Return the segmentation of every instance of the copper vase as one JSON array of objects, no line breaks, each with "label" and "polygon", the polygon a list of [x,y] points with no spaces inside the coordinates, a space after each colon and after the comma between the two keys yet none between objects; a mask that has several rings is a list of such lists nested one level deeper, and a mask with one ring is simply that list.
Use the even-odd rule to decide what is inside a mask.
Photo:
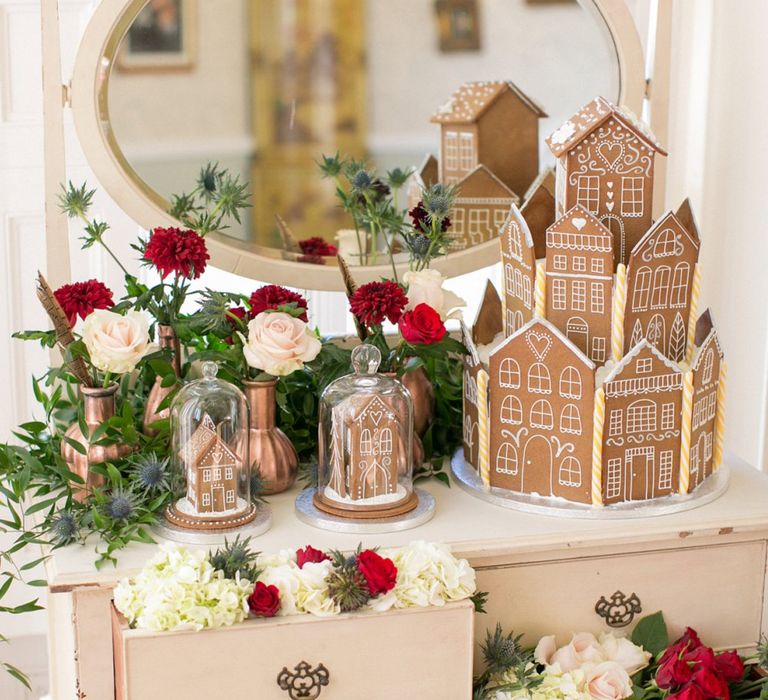
[{"label": "copper vase", "polygon": [[[118,443],[106,446],[90,445],[80,428],[80,424],[76,421],[66,431],[65,436],[82,445],[86,451],[84,455],[64,440],[61,444],[61,453],[70,470],[82,478],[85,485],[74,484],[76,500],[81,501],[97,487],[103,486],[105,482],[104,477],[91,471],[90,466],[127,456],[133,450],[130,446]],[[79,387],[84,403],[84,420],[91,435],[97,428],[116,414],[115,395],[119,385],[114,383],[106,387]]]},{"label": "copper vase", "polygon": [[[384,373],[385,376],[401,381],[407,388],[412,399],[413,413],[413,420],[414,424],[412,434],[412,456],[413,468],[416,469],[424,463],[425,457],[425,451],[421,440],[420,433],[416,428],[417,420],[416,399],[405,379],[410,374],[414,374],[419,371],[423,372],[423,368],[418,368],[420,369],[410,373],[405,373],[402,377],[398,377],[397,373],[393,372]],[[432,412],[431,404],[429,404],[429,417],[426,423],[427,427],[431,420]],[[424,408],[424,402],[422,396],[419,401],[422,411]],[[428,383],[431,391],[431,384],[424,373],[424,379]],[[417,388],[420,386],[420,382],[416,384]],[[416,390],[423,390],[422,388]],[[434,398],[433,391],[432,398]]]},{"label": "copper vase", "polygon": [[406,371],[400,379],[411,395],[413,402],[414,430],[419,436],[423,435],[432,422],[434,415],[434,406],[435,398],[433,385],[426,373],[425,368],[422,366],[413,371]]},{"label": "copper vase", "polygon": [[293,445],[288,438],[276,425],[276,389],[277,379],[267,381],[244,381],[244,390],[250,409],[249,441],[248,459],[251,470],[259,473],[266,486],[262,493],[266,495],[279,493],[291,487],[295,481],[298,473],[298,455]]},{"label": "copper vase", "polygon": [[[170,414],[169,405],[159,411],[159,407],[169,394],[176,388],[176,384],[164,387],[162,385],[163,377],[157,376],[148,396],[144,411],[143,422],[143,432],[152,438],[160,432],[155,428],[151,427],[153,423],[168,418]],[[168,325],[158,325],[158,341],[161,349],[169,349],[173,351],[172,365],[176,376],[180,376],[181,359],[180,354],[180,343],[172,327]]]}]

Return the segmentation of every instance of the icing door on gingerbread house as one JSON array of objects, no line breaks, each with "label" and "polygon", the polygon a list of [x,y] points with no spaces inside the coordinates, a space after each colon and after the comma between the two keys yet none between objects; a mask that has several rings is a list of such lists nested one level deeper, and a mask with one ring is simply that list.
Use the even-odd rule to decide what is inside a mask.
[{"label": "icing door on gingerbread house", "polygon": [[580,205],[575,205],[547,230],[546,251],[546,317],[598,365],[607,361],[610,344],[613,277],[613,239],[610,232],[593,216]]},{"label": "icing door on gingerbread house", "polygon": [[350,472],[347,476],[348,490],[348,497],[354,500],[370,499],[396,493],[398,483],[397,476],[402,447],[399,437],[401,433],[400,420],[396,413],[378,396],[365,400],[359,409],[347,416],[347,448],[350,454],[349,467]]},{"label": "icing door on gingerbread house", "polygon": [[652,224],[652,204],[655,156],[667,154],[646,126],[629,112],[618,108],[602,97],[598,97],[573,116],[547,138],[547,142],[556,159],[557,198],[558,216],[578,203],[600,220],[611,232],[614,238],[615,264],[626,263],[630,252]]},{"label": "icing door on gingerbread house", "polygon": [[505,222],[499,231],[503,280],[504,286],[504,332],[507,337],[533,318],[534,312],[533,288],[535,283],[536,263],[533,241],[526,222],[517,206],[511,205]]},{"label": "icing door on gingerbread house", "polygon": [[677,362],[685,359],[694,273],[698,259],[700,244],[697,231],[691,215],[687,199],[676,213],[668,212],[647,232],[632,251],[627,272],[627,288],[624,324],[624,353],[644,338],[670,359]]},{"label": "icing door on gingerbread house", "polygon": [[552,324],[543,319],[534,318],[491,353],[489,367],[491,485],[517,492],[561,497],[585,503],[591,503],[592,417],[593,413],[595,365]]},{"label": "icing door on gingerbread house", "polygon": [[720,373],[724,355],[708,309],[701,316],[696,323],[695,342],[696,348],[692,363],[693,381],[690,450],[690,470],[689,491],[693,489],[714,472],[714,450],[720,378]]},{"label": "icing door on gingerbread house", "polygon": [[603,467],[603,502],[607,504],[625,501],[651,499],[677,492],[679,483],[683,373],[678,366],[671,362],[646,340],[642,340],[613,369],[604,382],[605,404],[602,463]]},{"label": "icing door on gingerbread house", "polygon": [[546,230],[556,221],[556,205],[555,201],[556,191],[555,173],[553,168],[546,168],[536,179],[525,194],[520,210],[528,225],[534,243],[536,259],[544,258],[546,251]]},{"label": "icing door on gingerbread house", "polygon": [[440,165],[441,181],[446,184],[455,184],[479,164],[486,165],[512,192],[524,193],[539,173],[538,119],[548,116],[541,108],[512,83],[507,81],[488,82],[469,82],[461,86],[430,120],[441,126],[441,150]]},{"label": "icing door on gingerbread house", "polygon": [[506,219],[510,206],[519,202],[517,195],[510,189],[483,164],[477,166],[457,183],[457,194],[450,215],[451,225],[447,232],[449,251],[461,250],[493,239]]}]

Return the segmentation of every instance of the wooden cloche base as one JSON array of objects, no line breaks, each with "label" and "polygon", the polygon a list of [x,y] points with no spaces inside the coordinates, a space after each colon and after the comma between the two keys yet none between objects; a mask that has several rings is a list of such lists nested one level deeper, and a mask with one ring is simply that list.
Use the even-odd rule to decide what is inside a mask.
[{"label": "wooden cloche base", "polygon": [[196,517],[179,511],[174,503],[167,507],[165,514],[166,519],[173,524],[179,527],[194,530],[204,530],[208,531],[230,529],[242,526],[255,520],[258,511],[255,505],[251,503],[246,511],[235,515],[220,517]]},{"label": "wooden cloche base", "polygon": [[313,497],[313,503],[318,510],[337,517],[353,519],[379,519],[399,516],[414,510],[418,504],[418,496],[414,490],[405,500],[386,507],[371,509],[352,505],[346,506],[334,503],[325,498],[317,491]]}]

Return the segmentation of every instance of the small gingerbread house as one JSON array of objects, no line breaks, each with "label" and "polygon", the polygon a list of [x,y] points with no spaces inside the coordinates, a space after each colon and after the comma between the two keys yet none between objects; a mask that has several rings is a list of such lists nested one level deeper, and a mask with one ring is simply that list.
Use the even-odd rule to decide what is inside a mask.
[{"label": "small gingerbread house", "polygon": [[666,156],[666,152],[647,127],[628,111],[616,107],[601,96],[588,104],[546,139],[556,159],[556,168],[558,216],[578,203],[597,218],[614,236],[615,263],[627,263],[630,253],[652,224],[652,208],[655,156],[659,154]]},{"label": "small gingerbread house", "polygon": [[484,371],[469,329],[461,322],[462,341],[469,352],[463,358],[463,448],[465,460],[477,470],[478,464],[479,436],[478,387],[478,372]]},{"label": "small gingerbread house", "polygon": [[539,106],[510,81],[489,81],[485,82],[468,82],[461,86],[430,120],[441,126],[440,178],[444,184],[456,184],[479,164],[485,165],[513,192],[525,192],[539,171],[538,119],[548,116]]},{"label": "small gingerbread house", "polygon": [[555,172],[553,168],[547,168],[539,174],[523,197],[523,203],[520,210],[528,225],[534,243],[536,259],[545,258],[546,250],[546,230],[556,221],[556,202],[555,195],[556,185]]},{"label": "small gingerbread house", "polygon": [[424,158],[421,164],[410,176],[406,185],[408,210],[415,208],[421,199],[423,189],[430,187],[439,181],[439,173],[438,162],[434,155],[428,153]]},{"label": "small gingerbread house", "polygon": [[462,178],[457,185],[457,194],[450,215],[451,225],[447,232],[449,252],[461,250],[493,239],[504,222],[511,205],[520,203],[517,195],[512,191],[484,165],[480,164]]},{"label": "small gingerbread house", "polygon": [[596,218],[580,205],[576,204],[547,230],[546,249],[546,317],[595,363],[602,364],[608,359],[608,350],[610,346],[613,278],[614,243],[612,235]]},{"label": "small gingerbread house", "polygon": [[644,337],[669,359],[680,362],[687,357],[687,341],[693,281],[695,277],[700,245],[698,234],[687,199],[676,213],[669,212],[659,220],[641,239],[632,251],[627,271],[627,292],[624,319],[624,347],[625,353]]},{"label": "small gingerbread house", "polygon": [[568,500],[591,503],[592,418],[595,392],[595,364],[551,323],[535,317],[491,352],[489,364],[490,426],[490,485],[518,492],[564,497]]},{"label": "small gingerbread house", "polygon": [[602,498],[605,505],[622,501],[652,499],[678,492],[680,474],[683,372],[679,366],[669,360],[644,338],[619,362],[606,378],[603,387],[605,395],[605,419],[603,431],[603,468]]},{"label": "small gingerbread house", "polygon": [[187,488],[187,498],[196,511],[203,513],[220,513],[237,508],[237,476],[240,465],[240,460],[219,435],[211,418],[206,414],[181,451],[181,456],[188,471]]},{"label": "small gingerbread house", "polygon": [[533,294],[536,271],[536,262],[534,245],[528,225],[517,206],[511,205],[507,217],[499,232],[504,293],[504,332],[506,336],[511,335],[533,318],[535,305]]}]

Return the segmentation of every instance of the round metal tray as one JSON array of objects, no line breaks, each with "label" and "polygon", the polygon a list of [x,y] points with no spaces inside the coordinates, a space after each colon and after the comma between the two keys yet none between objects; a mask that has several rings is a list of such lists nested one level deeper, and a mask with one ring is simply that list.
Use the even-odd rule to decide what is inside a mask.
[{"label": "round metal tray", "polygon": [[715,500],[727,490],[729,481],[729,469],[724,465],[691,493],[686,495],[672,495],[652,500],[626,502],[599,507],[573,502],[560,498],[517,493],[495,487],[485,488],[477,471],[464,460],[463,450],[458,449],[451,461],[451,469],[455,482],[464,490],[478,498],[502,507],[545,516],[590,519],[628,519],[653,517],[672,514],[700,507]]}]

